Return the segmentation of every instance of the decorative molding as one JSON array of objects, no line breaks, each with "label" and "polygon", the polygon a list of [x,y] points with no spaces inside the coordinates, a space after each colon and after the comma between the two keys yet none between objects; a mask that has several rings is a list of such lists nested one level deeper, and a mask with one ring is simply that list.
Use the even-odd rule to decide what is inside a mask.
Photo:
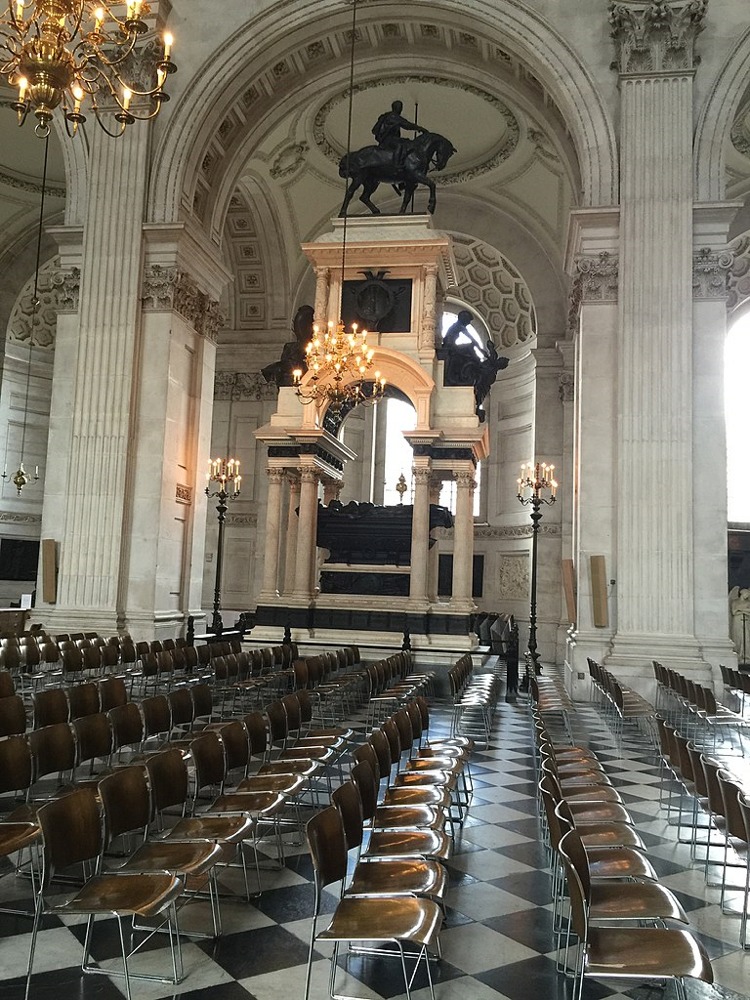
[{"label": "decorative molding", "polygon": [[457,233],[450,233],[456,265],[456,284],[460,291],[461,299],[480,313],[490,332],[495,343],[505,348],[531,341],[536,335],[536,314],[530,291],[522,276],[496,248],[479,239]]},{"label": "decorative molding", "polygon": [[558,388],[560,401],[564,403],[572,402],[575,398],[575,382],[574,373],[567,371],[562,371],[558,377],[559,384]]},{"label": "decorative molding", "polygon": [[[41,183],[7,172],[7,170],[0,170],[0,184],[5,186],[35,194],[41,194],[42,189]],[[54,198],[65,199],[67,194],[66,187],[60,187],[47,183],[45,186],[45,192],[47,196]],[[0,106],[14,106],[9,102],[0,102]]]},{"label": "decorative molding", "polygon": [[234,401],[245,400],[270,401],[276,400],[279,391],[275,384],[267,382],[260,373],[229,372],[216,372],[214,386],[214,400],[230,400]]},{"label": "decorative molding", "polygon": [[59,263],[59,258],[54,258],[40,267],[37,289],[38,307],[34,309],[34,274],[26,281],[15,303],[8,322],[6,339],[11,342],[16,342],[39,349],[53,351],[56,335],[58,297],[54,282]]},{"label": "decorative molding", "polygon": [[228,513],[226,516],[226,524],[229,526],[257,526],[257,512],[249,512],[247,513]]},{"label": "decorative molding", "polygon": [[729,294],[729,277],[734,261],[734,254],[729,250],[716,252],[708,248],[703,248],[693,252],[693,299],[726,299]]},{"label": "decorative molding", "polygon": [[[475,524],[474,533],[475,539],[519,539],[532,538],[532,525],[504,526],[480,525]],[[562,536],[562,526],[557,523],[540,523],[539,528],[539,534],[550,536]]]},{"label": "decorative molding", "polygon": [[[493,94],[463,81],[432,75],[407,74],[379,79],[355,85],[352,89],[354,95],[376,88],[385,87],[392,91],[397,85],[407,89],[415,84],[426,84],[457,89],[480,98],[492,106],[504,120],[506,128],[501,144],[486,160],[470,168],[454,172],[444,171],[439,174],[440,186],[462,184],[476,177],[489,172],[497,167],[510,157],[517,147],[520,139],[520,126],[518,120],[511,110]],[[329,99],[316,114],[313,126],[313,135],[316,145],[329,160],[337,165],[346,150],[332,147],[325,133],[325,125],[331,110],[345,99],[349,100],[349,88],[347,90]]]},{"label": "decorative molding", "polygon": [[729,249],[733,256],[733,262],[727,280],[728,289],[727,298],[727,308],[731,311],[746,301],[750,296],[750,238],[745,236],[733,242]]},{"label": "decorative molding", "polygon": [[0,511],[0,523],[21,524],[41,524],[41,514],[26,514],[7,511]]},{"label": "decorative molding", "polygon": [[193,500],[193,489],[188,485],[178,483],[176,486],[175,501],[178,503],[186,505],[191,505]]},{"label": "decorative molding", "polygon": [[275,180],[281,180],[294,174],[305,162],[306,154],[309,150],[309,144],[305,141],[290,144],[281,149],[275,157],[269,171],[271,177]]},{"label": "decorative molding", "polygon": [[605,250],[597,255],[580,255],[575,258],[574,265],[575,271],[571,289],[567,328],[569,336],[573,336],[577,330],[582,305],[584,301],[610,302],[614,303],[618,302],[619,258]]},{"label": "decorative molding", "polygon": [[142,302],[144,311],[174,311],[183,316],[196,332],[216,344],[219,331],[224,324],[218,301],[202,291],[191,275],[174,268],[165,268],[153,263],[144,272],[142,287]]},{"label": "decorative molding", "polygon": [[528,598],[530,587],[530,561],[527,553],[515,555],[499,555],[497,561],[496,579],[497,595],[500,600],[523,600]]},{"label": "decorative molding", "polygon": [[692,70],[700,60],[694,55],[695,40],[704,27],[708,0],[629,0],[622,2],[610,1],[608,17],[618,59],[611,66],[622,75],[640,75],[678,73]]}]

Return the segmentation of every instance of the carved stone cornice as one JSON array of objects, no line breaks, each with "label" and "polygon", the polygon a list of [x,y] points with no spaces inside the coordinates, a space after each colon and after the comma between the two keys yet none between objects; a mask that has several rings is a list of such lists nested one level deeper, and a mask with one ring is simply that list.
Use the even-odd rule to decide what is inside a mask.
[{"label": "carved stone cornice", "polygon": [[237,513],[231,513],[231,512],[226,515],[226,521],[227,525],[236,526],[257,526],[257,512]]},{"label": "carved stone cornice", "polygon": [[618,58],[611,67],[618,70],[621,76],[681,73],[692,70],[699,60],[694,55],[695,40],[704,27],[708,0],[609,0],[609,20]]},{"label": "carved stone cornice", "polygon": [[175,268],[165,268],[153,263],[146,268],[143,279],[142,294],[142,302],[144,311],[174,311],[180,314],[199,334],[212,342],[216,343],[219,331],[225,322],[218,302],[201,289],[191,275]]},{"label": "carved stone cornice", "polygon": [[268,384],[260,373],[228,372],[216,372],[214,387],[214,400],[247,400],[270,401],[277,399],[278,389],[274,384]]},{"label": "carved stone cornice", "polygon": [[572,283],[567,327],[569,335],[573,335],[577,328],[581,307],[584,301],[610,302],[615,304],[618,300],[619,258],[605,250],[597,255],[580,255],[575,258],[574,264],[575,274]]},{"label": "carved stone cornice", "polygon": [[705,300],[717,299],[724,300],[729,296],[729,277],[734,261],[734,255],[729,249],[717,252],[708,248],[701,248],[693,253],[693,298]]}]

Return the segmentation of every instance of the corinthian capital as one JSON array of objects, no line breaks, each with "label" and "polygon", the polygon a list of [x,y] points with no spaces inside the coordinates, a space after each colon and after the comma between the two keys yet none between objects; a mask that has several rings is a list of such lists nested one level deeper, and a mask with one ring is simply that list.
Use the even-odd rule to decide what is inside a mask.
[{"label": "corinthian capital", "polygon": [[694,56],[695,38],[703,30],[708,0],[610,0],[609,19],[618,56],[613,65],[623,75],[642,75],[689,71],[693,69],[697,61]]}]

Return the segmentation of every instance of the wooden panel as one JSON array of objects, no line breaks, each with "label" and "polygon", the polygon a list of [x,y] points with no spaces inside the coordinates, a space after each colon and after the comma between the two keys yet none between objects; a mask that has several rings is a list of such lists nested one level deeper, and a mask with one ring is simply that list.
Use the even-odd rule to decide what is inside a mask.
[{"label": "wooden panel", "polygon": [[576,623],[577,617],[576,592],[574,566],[573,560],[566,559],[562,561],[562,576],[568,623]]},{"label": "wooden panel", "polygon": [[595,627],[605,628],[609,625],[608,610],[606,568],[605,556],[601,555],[590,556],[590,566],[592,590],[593,614],[593,623]]},{"label": "wooden panel", "polygon": [[50,538],[41,540],[42,555],[41,560],[42,582],[42,598],[45,603],[56,603],[56,547],[55,540]]}]

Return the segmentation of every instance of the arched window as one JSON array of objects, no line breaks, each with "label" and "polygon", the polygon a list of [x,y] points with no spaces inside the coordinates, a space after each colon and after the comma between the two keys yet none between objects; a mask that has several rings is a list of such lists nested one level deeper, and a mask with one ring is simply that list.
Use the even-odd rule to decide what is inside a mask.
[{"label": "arched window", "polygon": [[727,442],[728,518],[729,522],[750,522],[750,465],[748,453],[747,389],[750,370],[750,312],[746,312],[730,329],[726,340],[725,353],[725,405]]}]

